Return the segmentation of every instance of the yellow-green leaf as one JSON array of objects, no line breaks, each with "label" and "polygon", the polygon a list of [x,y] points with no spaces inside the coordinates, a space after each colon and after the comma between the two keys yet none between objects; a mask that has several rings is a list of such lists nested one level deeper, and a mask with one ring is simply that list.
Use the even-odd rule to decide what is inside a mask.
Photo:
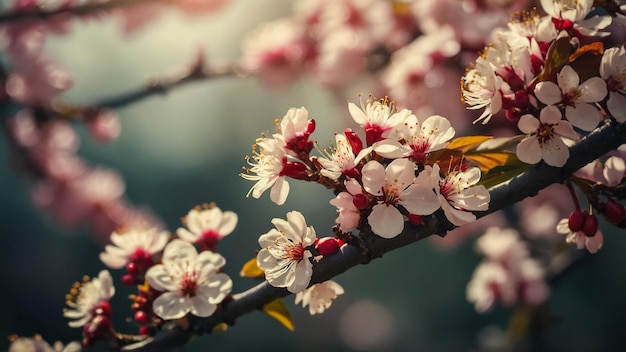
[{"label": "yellow-green leaf", "polygon": [[290,331],[294,331],[294,326],[289,312],[283,301],[279,298],[278,298],[262,307],[262,311],[266,314],[275,319],[282,325]]},{"label": "yellow-green leaf", "polygon": [[484,174],[485,173],[494,168],[500,166],[505,165],[510,162],[514,163],[519,161],[515,153],[505,151],[499,152],[489,152],[471,153],[465,154],[465,158],[469,160],[474,161]]},{"label": "yellow-green leaf", "polygon": [[536,79],[538,82],[543,81],[554,80],[560,69],[568,63],[571,51],[569,40],[569,37],[565,36],[554,41],[549,48],[547,52],[543,71],[538,76]]},{"label": "yellow-green leaf", "polygon": [[243,266],[240,272],[240,276],[244,277],[259,278],[263,278],[264,276],[264,272],[258,267],[256,257],[255,257],[246,262]]},{"label": "yellow-green leaf", "polygon": [[446,149],[452,149],[459,150],[463,152],[467,152],[472,148],[488,140],[494,138],[490,136],[467,136],[465,137],[461,137],[453,139],[446,147]]},{"label": "yellow-green leaf", "polygon": [[480,180],[478,184],[490,188],[500,184],[509,180],[517,176],[530,169],[533,165],[528,164],[518,161],[518,163],[500,166],[492,169],[487,173],[482,175]]}]

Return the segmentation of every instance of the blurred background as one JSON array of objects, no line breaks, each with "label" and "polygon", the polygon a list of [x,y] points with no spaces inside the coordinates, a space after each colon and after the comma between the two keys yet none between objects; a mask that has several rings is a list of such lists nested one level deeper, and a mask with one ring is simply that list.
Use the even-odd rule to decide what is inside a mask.
[{"label": "blurred background", "polygon": [[[329,235],[337,213],[328,203],[333,195],[315,185],[293,182],[287,203],[279,207],[270,202],[267,193],[259,200],[244,197],[252,185],[238,176],[253,143],[260,133],[274,129],[274,118],[281,118],[288,108],[304,106],[318,123],[314,138],[323,146],[338,132],[351,125],[345,102],[305,78],[284,91],[269,91],[253,78],[227,77],[190,84],[117,110],[122,122],[122,135],[105,146],[92,141],[83,125],[75,125],[82,138],[80,153],[92,163],[119,170],[126,181],[126,196],[134,204],[154,211],[172,232],[180,225],[180,218],[195,205],[212,202],[239,215],[237,230],[220,242],[219,251],[228,259],[224,271],[234,279],[234,292],[240,292],[256,284],[255,280],[237,277],[241,267],[258,249],[257,237],[271,228],[270,220],[292,210],[301,211],[320,236]],[[197,338],[184,348],[188,351],[458,351],[485,350],[500,343],[512,312],[501,307],[480,316],[465,298],[465,288],[480,257],[475,253],[472,239],[447,248],[426,240],[354,269],[335,278],[346,290],[323,315],[310,317],[307,309],[293,305],[293,296],[285,299],[294,319],[295,332],[290,332],[261,312],[243,316],[227,331]],[[191,62],[200,45],[208,60],[235,60],[239,55],[239,39],[258,23],[290,13],[290,2],[285,0],[234,1],[218,14],[190,18],[177,13],[166,13],[130,37],[123,35],[114,21],[77,22],[69,35],[48,38],[46,50],[74,74],[75,84],[63,97],[73,103],[87,103],[141,86],[149,79],[169,74]],[[105,243],[84,229],[66,228],[34,207],[30,198],[31,182],[10,168],[8,143],[0,143],[3,165],[0,172],[0,336],[40,334],[47,342],[80,340],[81,330],[69,328],[62,314],[65,293],[84,275],[94,276],[105,267],[97,258]],[[549,304],[554,324],[541,331],[533,331],[519,350],[598,351],[625,350],[626,306],[626,266],[620,264],[626,242],[623,232],[605,233],[605,248],[555,279]],[[116,329],[122,332],[136,333],[127,296],[134,292],[116,281],[117,292],[112,301]],[[368,86],[354,92],[350,100],[358,100],[357,93],[370,94]],[[0,350],[6,350],[9,341],[0,342]],[[459,92],[449,92],[456,104]],[[124,272],[111,271],[117,280]]]}]

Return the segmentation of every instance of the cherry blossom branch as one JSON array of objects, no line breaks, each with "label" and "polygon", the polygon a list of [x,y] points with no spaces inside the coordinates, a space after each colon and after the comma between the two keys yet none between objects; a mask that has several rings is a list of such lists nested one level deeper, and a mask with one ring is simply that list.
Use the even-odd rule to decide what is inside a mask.
[{"label": "cherry blossom branch", "polygon": [[110,1],[98,2],[91,2],[80,5],[54,8],[47,8],[42,6],[25,9],[21,9],[18,11],[11,10],[0,13],[0,23],[4,23],[34,19],[40,19],[45,20],[62,14],[81,15],[96,13],[100,11],[104,11],[123,6],[129,6],[143,3],[156,2],[168,3],[172,0],[108,0]]},{"label": "cherry blossom branch", "polygon": [[[552,167],[542,163],[507,182],[490,189],[491,200],[489,210],[476,213],[478,219],[516,203],[528,197],[536,195],[539,191],[555,183],[561,183],[576,171],[595,159],[610,151],[615,149],[626,142],[626,124],[620,124],[613,120],[606,120],[603,125],[591,133],[570,149],[571,156],[563,168]],[[365,264],[374,259],[382,257],[385,253],[421,240],[434,234],[445,236],[448,231],[454,228],[447,220],[440,210],[433,216],[424,218],[424,224],[417,226],[407,223],[401,234],[391,239],[386,239],[362,232],[360,246],[348,245],[341,248],[339,252],[314,263],[311,284],[319,283],[330,279],[360,264]],[[192,335],[210,332],[212,328],[221,323],[233,325],[238,317],[253,311],[274,300],[291,294],[287,289],[274,287],[264,282],[244,292],[234,295],[231,301],[225,302],[222,308],[211,317],[201,319],[192,317],[188,331],[177,325],[139,343],[129,344],[121,349],[125,350],[148,351],[163,351],[184,345]]]},{"label": "cherry blossom branch", "polygon": [[128,92],[115,96],[104,99],[98,102],[82,106],[75,106],[61,102],[56,103],[52,106],[54,111],[62,115],[91,115],[87,113],[109,108],[119,108],[139,101],[146,98],[156,95],[164,95],[174,89],[193,82],[237,75],[243,75],[237,64],[232,63],[219,65],[213,64],[208,66],[204,62],[204,57],[201,53],[187,70],[180,73],[164,78],[151,80],[145,85]]}]

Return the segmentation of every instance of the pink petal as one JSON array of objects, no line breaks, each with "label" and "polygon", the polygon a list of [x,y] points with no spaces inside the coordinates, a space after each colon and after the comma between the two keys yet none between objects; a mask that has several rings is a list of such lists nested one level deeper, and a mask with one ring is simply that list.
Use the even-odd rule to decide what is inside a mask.
[{"label": "pink petal", "polygon": [[539,120],[532,115],[528,114],[526,114],[521,116],[518,122],[518,127],[522,132],[526,134],[530,134],[536,132],[540,125]]},{"label": "pink petal", "polygon": [[553,82],[546,81],[544,82],[537,83],[534,93],[537,98],[543,103],[547,105],[553,105],[562,101],[562,93],[560,88]]},{"label": "pink petal", "polygon": [[591,131],[597,127],[599,122],[600,112],[591,105],[583,103],[584,104],[577,104],[573,107],[571,106],[567,106],[565,112],[566,117],[569,122],[574,126],[579,128],[585,131]]},{"label": "pink petal", "polygon": [[561,167],[565,164],[569,157],[569,150],[562,140],[558,137],[553,137],[544,142],[542,150],[542,157],[545,162],[549,165],[557,167]]},{"label": "pink petal", "polygon": [[609,92],[609,98],[607,104],[608,109],[612,116],[619,122],[626,122],[626,97],[618,93],[614,92]]},{"label": "pink petal", "polygon": [[581,90],[581,94],[576,100],[577,102],[590,103],[602,101],[608,93],[606,83],[602,78],[598,77],[592,77],[581,84],[579,88]]},{"label": "pink petal", "polygon": [[369,193],[375,195],[380,195],[385,184],[385,170],[382,164],[376,161],[369,161],[362,169],[362,180],[364,189]]},{"label": "pink petal", "polygon": [[569,92],[578,88],[580,81],[578,74],[571,66],[567,65],[562,68],[557,77],[558,85],[563,92]]}]

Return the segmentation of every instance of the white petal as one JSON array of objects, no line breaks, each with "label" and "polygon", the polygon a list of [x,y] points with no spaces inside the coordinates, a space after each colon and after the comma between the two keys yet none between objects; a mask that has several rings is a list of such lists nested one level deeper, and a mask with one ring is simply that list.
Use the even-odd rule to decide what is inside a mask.
[{"label": "white petal", "polygon": [[560,111],[556,106],[552,105],[550,105],[541,110],[539,119],[541,123],[546,124],[557,124],[558,122],[562,120],[562,115]]},{"label": "white petal", "polygon": [[427,215],[431,214],[441,207],[437,196],[432,188],[422,186],[414,184],[412,185],[403,192],[401,198],[400,203],[410,214]]},{"label": "white petal", "polygon": [[578,74],[570,65],[565,65],[561,70],[557,76],[558,85],[563,92],[569,92],[578,88],[580,81]]},{"label": "white petal", "polygon": [[265,271],[270,270],[276,267],[277,265],[277,258],[275,258],[266,248],[262,248],[257,255],[257,264],[261,270]]},{"label": "white petal", "polygon": [[312,264],[307,257],[311,256],[309,251],[304,252],[309,254],[302,260],[300,261],[295,268],[295,278],[291,285],[290,284],[287,288],[290,292],[295,293],[302,291],[308,287],[311,279],[312,273]]},{"label": "white petal", "polygon": [[161,264],[159,264],[150,268],[146,273],[145,277],[151,287],[159,291],[173,291],[178,289],[178,282],[173,281],[177,278],[173,278],[167,270],[165,266]]},{"label": "white petal", "polygon": [[534,93],[537,98],[543,103],[547,105],[553,105],[562,101],[562,94],[561,90],[555,83],[547,81],[537,83]]},{"label": "white petal", "polygon": [[603,175],[605,179],[608,186],[615,186],[619,184],[622,180],[624,178],[624,174],[626,170],[626,165],[623,159],[616,156],[612,156],[606,160],[604,166],[603,171]]},{"label": "white petal", "polygon": [[598,77],[592,77],[581,84],[579,88],[581,91],[581,95],[575,100],[578,102],[588,103],[592,103],[601,101],[605,98],[608,93],[606,83],[602,78]]},{"label": "white petal", "polygon": [[404,188],[413,183],[415,176],[415,169],[416,165],[411,161],[407,159],[394,159],[387,167],[385,173],[386,180],[385,183],[392,183],[400,185]]},{"label": "white petal", "polygon": [[590,253],[595,254],[598,250],[602,248],[603,244],[603,236],[601,232],[597,231],[594,237],[586,237],[585,241],[585,245],[587,249]]},{"label": "white petal", "polygon": [[225,236],[231,233],[235,228],[237,224],[238,220],[238,215],[235,213],[231,211],[227,211],[223,213],[221,221],[219,226],[217,230],[221,234],[219,235]]},{"label": "white petal", "polygon": [[198,254],[196,249],[191,243],[184,241],[180,239],[174,239],[165,247],[162,259],[164,265],[168,266],[172,264],[176,264],[187,261],[191,262],[195,261]]},{"label": "white petal", "polygon": [[382,190],[385,184],[385,170],[382,164],[376,161],[371,161],[363,166],[362,171],[362,180],[364,189],[369,193],[373,195],[382,195]]},{"label": "white petal", "polygon": [[465,224],[470,223],[476,220],[476,216],[472,213],[459,210],[453,207],[447,202],[443,196],[440,196],[440,200],[442,209],[443,209],[447,219],[456,226],[460,226]]},{"label": "white petal", "polygon": [[188,298],[182,297],[177,292],[165,292],[155,299],[153,303],[153,307],[154,313],[163,319],[168,320],[181,318],[187,314],[191,310],[192,304]]},{"label": "white petal", "polygon": [[565,113],[567,119],[572,125],[581,129],[585,131],[590,131],[596,128],[599,122],[600,112],[591,105],[585,103],[581,104],[577,104],[573,107],[567,105]]},{"label": "white petal", "polygon": [[364,112],[358,107],[353,103],[349,103],[348,105],[349,111],[351,115],[355,122],[361,125],[365,124],[368,121],[366,116]]},{"label": "white petal", "polygon": [[217,304],[212,304],[208,302],[207,298],[201,295],[196,296],[188,298],[191,302],[190,312],[194,315],[200,317],[207,317],[213,314],[217,308]]},{"label": "white petal", "polygon": [[568,148],[564,143],[559,137],[554,137],[544,142],[542,150],[542,157],[545,162],[549,165],[557,167],[561,167],[565,164],[569,157],[569,152]]},{"label": "white petal", "polygon": [[392,238],[400,234],[404,227],[404,219],[399,210],[392,206],[384,204],[379,204],[374,206],[371,213],[368,217],[368,221],[374,233],[379,236],[385,238]]},{"label": "white petal", "polygon": [[401,144],[394,140],[387,139],[374,143],[372,146],[373,151],[379,155],[383,157],[393,159],[397,158],[401,158],[404,154],[404,150]]},{"label": "white petal", "polygon": [[568,121],[562,120],[557,125],[553,126],[553,132],[558,135],[562,136],[575,141],[579,140],[579,136],[578,135],[574,130],[572,126]]},{"label": "white petal", "polygon": [[272,187],[270,193],[270,198],[275,204],[280,205],[284,204],[287,198],[290,188],[288,183],[285,178],[281,176],[276,179],[276,181]]},{"label": "white petal", "polygon": [[196,234],[191,232],[185,228],[181,227],[177,229],[176,233],[179,238],[185,241],[193,243],[200,239],[200,233]]},{"label": "white petal", "polygon": [[527,137],[519,143],[516,149],[516,154],[519,159],[523,162],[530,164],[537,164],[541,159],[541,147],[536,137]]},{"label": "white petal", "polygon": [[626,122],[626,97],[618,93],[614,92],[609,92],[609,98],[607,104],[608,109],[611,115],[619,122]]},{"label": "white petal", "polygon": [[223,301],[223,300],[232,290],[232,281],[229,276],[223,273],[218,273],[211,276],[205,285],[198,287],[198,292],[202,295],[208,297],[208,302],[213,304],[217,304]]}]

